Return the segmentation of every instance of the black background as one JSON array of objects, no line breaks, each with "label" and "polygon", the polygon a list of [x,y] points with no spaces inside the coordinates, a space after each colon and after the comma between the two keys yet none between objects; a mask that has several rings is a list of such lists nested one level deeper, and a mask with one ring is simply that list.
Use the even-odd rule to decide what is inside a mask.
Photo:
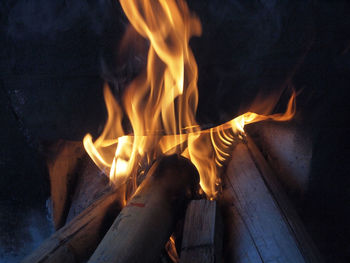
[{"label": "black background", "polygon": [[[246,0],[189,1],[189,6],[200,18],[203,28],[203,36],[190,40],[199,68],[199,107],[197,119],[205,127],[215,125],[231,119],[246,109],[258,94],[264,98],[283,91],[286,87],[293,86],[300,92],[297,99],[297,120],[313,137],[313,151],[310,187],[303,206],[299,210],[311,234],[328,262],[350,262],[350,247],[349,236],[350,208],[349,138],[348,107],[350,96],[350,5],[346,1]],[[49,196],[49,184],[44,155],[45,144],[58,139],[81,140],[86,132],[90,132],[96,136],[103,126],[106,116],[102,95],[103,81],[109,82],[114,89],[116,97],[120,98],[127,83],[138,73],[145,63],[145,49],[136,49],[132,46],[119,56],[119,45],[128,23],[117,1],[7,0],[0,2],[0,189],[0,262],[16,262],[41,242],[53,229],[46,217],[45,202]],[[138,45],[148,44],[142,39],[137,37]]]}]

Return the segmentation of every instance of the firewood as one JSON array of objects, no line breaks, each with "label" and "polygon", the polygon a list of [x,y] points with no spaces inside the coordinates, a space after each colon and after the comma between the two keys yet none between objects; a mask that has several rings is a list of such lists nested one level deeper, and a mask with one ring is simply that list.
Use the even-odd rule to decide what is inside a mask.
[{"label": "firewood", "polygon": [[[254,240],[249,231],[245,223],[239,213],[238,209],[231,203],[230,205],[225,205],[223,210],[224,226],[224,256],[225,262],[246,263],[263,263],[262,259],[256,246]],[[226,188],[223,192],[224,197],[232,202],[232,198],[231,196],[230,189]]]},{"label": "firewood", "polygon": [[221,256],[220,251],[221,251],[219,242],[216,241],[216,236],[221,232],[217,230],[220,226],[217,219],[218,217],[216,212],[217,208],[216,202],[203,199],[199,200],[193,200],[188,206],[186,213],[184,226],[180,262],[183,263],[209,263],[220,262]]},{"label": "firewood", "polygon": [[109,178],[99,169],[87,154],[82,160],[80,166],[79,173],[76,184],[73,197],[72,196],[71,204],[68,215],[66,220],[66,224],[71,221],[74,217],[78,215],[102,195],[105,189],[109,184]]},{"label": "firewood", "polygon": [[110,188],[103,195],[80,214],[42,243],[40,247],[34,251],[31,255],[24,259],[23,263],[56,263],[85,262],[93,252],[104,235],[121,209],[121,207],[117,200],[120,194],[119,190]]},{"label": "firewood", "polygon": [[153,164],[146,177],[126,206],[118,216],[90,259],[89,262],[127,263],[142,262],[154,262],[158,259],[161,252],[173,231],[176,223],[178,219],[184,216],[186,205],[192,194],[198,186],[198,173],[194,166],[185,158],[174,155],[169,156],[157,161]]},{"label": "firewood", "polygon": [[276,179],[277,178],[269,165],[251,138],[247,136],[247,145],[250,154],[261,174],[266,184],[277,203],[280,209],[284,215],[289,225],[297,240],[298,240],[299,246],[304,256],[307,260],[307,262],[324,262],[319,252],[311,238],[307,232],[303,223],[296,210],[281,186]]},{"label": "firewood", "polygon": [[[312,262],[322,262],[316,251],[311,248],[310,244],[305,244],[308,242],[312,243],[310,239],[305,231],[299,231],[303,226],[294,209],[290,203],[286,201],[279,187],[275,187],[273,192],[270,185],[277,185],[276,182],[266,185],[265,181],[267,177],[265,175],[266,170],[262,170],[261,166],[257,167],[256,162],[246,144],[240,143],[235,146],[232,155],[232,159],[228,165],[225,178],[225,186],[223,196],[228,205],[228,210],[226,214],[230,214],[231,222],[234,226],[226,225],[226,237],[227,241],[225,249],[226,253],[226,260],[237,262],[264,262],[283,262],[287,263]],[[248,145],[252,142],[248,141]]]},{"label": "firewood", "polygon": [[309,134],[296,123],[294,122],[263,122],[261,123],[257,123],[247,126],[247,131],[261,151],[269,165],[275,172],[276,177],[288,195],[290,199],[298,204],[303,201],[304,195],[308,188],[309,180],[309,175],[311,167],[312,149],[312,141]]},{"label": "firewood", "polygon": [[60,140],[54,144],[49,146],[47,150],[48,166],[50,178],[51,194],[51,198],[53,210],[53,220],[55,229],[58,229],[64,225],[66,220],[70,205],[70,197],[73,191],[77,175],[76,171],[79,160],[85,153],[82,142]]}]

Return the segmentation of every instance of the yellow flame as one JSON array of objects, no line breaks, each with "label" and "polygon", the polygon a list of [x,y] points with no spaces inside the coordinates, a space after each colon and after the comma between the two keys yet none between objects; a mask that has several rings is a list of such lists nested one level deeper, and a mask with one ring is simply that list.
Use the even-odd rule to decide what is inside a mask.
[{"label": "yellow flame", "polygon": [[122,112],[118,104],[115,100],[112,93],[106,84],[104,90],[104,97],[107,109],[108,117],[106,124],[102,133],[96,141],[92,143],[92,137],[89,133],[84,137],[83,142],[85,148],[94,162],[98,165],[99,168],[103,170],[110,167],[113,161],[115,151],[115,147],[118,142],[118,138],[124,134],[122,126]]},{"label": "yellow flame", "polygon": [[198,18],[190,12],[184,0],[160,0],[156,1],[142,0],[120,0],[121,5],[131,24],[140,35],[149,40],[150,44],[148,52],[147,67],[127,88],[122,99],[125,113],[131,124],[132,128],[132,134],[125,134],[122,125],[122,110],[107,85],[104,89],[104,96],[108,113],[108,120],[100,137],[93,142],[92,136],[88,133],[84,139],[84,145],[86,150],[95,163],[110,176],[111,181],[118,185],[122,184],[126,179],[131,178],[135,188],[139,163],[145,160],[152,160],[161,154],[166,155],[176,153],[186,156],[197,168],[200,175],[200,183],[203,190],[209,198],[214,198],[217,193],[217,185],[221,183],[218,176],[220,167],[229,156],[230,147],[238,136],[244,132],[244,126],[250,123],[270,119],[281,121],[289,120],[294,115],[295,107],[295,94],[291,97],[287,110],[284,114],[276,114],[267,116],[249,112],[219,126],[206,130],[201,130],[195,119],[198,101],[198,92],[197,85],[198,71],[196,62],[189,45],[190,36],[201,34],[201,25]]},{"label": "yellow flame", "polygon": [[174,235],[172,235],[167,242],[165,247],[171,260],[176,263],[180,261],[176,248],[175,244],[175,240]]}]

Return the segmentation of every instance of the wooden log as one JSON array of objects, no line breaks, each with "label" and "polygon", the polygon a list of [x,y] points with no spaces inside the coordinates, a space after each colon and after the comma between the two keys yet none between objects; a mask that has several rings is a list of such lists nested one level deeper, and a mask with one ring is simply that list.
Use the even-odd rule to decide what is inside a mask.
[{"label": "wooden log", "polygon": [[79,214],[96,200],[102,195],[105,189],[109,187],[109,178],[99,169],[87,154],[81,162],[80,166],[79,173],[76,184],[70,207],[66,221],[66,224]]},{"label": "wooden log", "polygon": [[229,209],[229,213],[233,221],[234,227],[225,227],[226,237],[228,241],[225,248],[226,254],[226,259],[230,262],[282,262],[286,263],[317,262],[323,262],[317,252],[308,245],[306,243],[311,241],[306,232],[297,231],[304,228],[294,209],[289,202],[282,202],[285,207],[281,208],[281,202],[277,201],[283,194],[276,195],[270,190],[270,185],[266,185],[262,172],[257,166],[246,144],[241,143],[235,146],[232,155],[232,159],[228,165],[225,179],[224,198]]},{"label": "wooden log", "polygon": [[59,140],[59,141],[49,146],[47,150],[48,166],[50,178],[51,197],[52,205],[53,220],[55,229],[58,229],[65,224],[70,205],[70,197],[74,191],[74,187],[77,176],[76,169],[77,171],[77,165],[79,160],[85,153],[82,142]]},{"label": "wooden log", "polygon": [[117,200],[118,200],[120,194],[118,190],[109,188],[102,196],[66,225],[60,229],[45,241],[31,254],[23,260],[23,263],[68,263],[85,262],[91,255],[121,209],[121,207]]},{"label": "wooden log", "polygon": [[88,262],[100,263],[105,262],[111,263],[116,262],[120,263],[149,262],[154,262],[158,259],[161,252],[173,231],[177,220],[184,215],[187,202],[199,184],[198,173],[194,166],[186,159],[180,156],[172,155],[164,158],[155,162],[149,171],[146,178],[139,187],[127,205],[116,219],[111,227]]},{"label": "wooden log", "polygon": [[199,200],[194,200],[190,202],[187,209],[185,219],[181,251],[180,263],[215,263],[221,262],[221,244],[216,237],[219,236],[221,231],[217,231],[223,224],[218,225],[218,214],[216,213],[217,207],[216,202],[203,199]]},{"label": "wooden log", "polygon": [[276,178],[285,190],[290,199],[298,205],[303,199],[304,195],[308,188],[311,167],[312,149],[312,141],[309,134],[306,129],[302,129],[301,125],[294,122],[272,122],[267,121],[250,125],[246,128],[248,133],[253,139],[258,146],[269,165],[275,172]]},{"label": "wooden log", "polygon": [[298,242],[302,252],[304,256],[307,260],[307,262],[322,262],[324,261],[322,257],[311,238],[307,232],[305,227],[302,221],[293,205],[276,178],[277,177],[255,144],[251,137],[247,136],[247,146],[250,154],[256,166],[259,170],[265,182],[271,193],[285,217],[286,221],[293,232]]},{"label": "wooden log", "polygon": [[[224,205],[223,213],[224,223],[224,249],[223,258],[226,260],[223,262],[246,263],[263,263],[262,259],[256,246],[253,238],[250,234],[249,230],[245,224],[237,209],[233,203]],[[224,198],[231,201],[232,203],[232,199],[230,191],[232,189],[226,188],[223,193]]]}]

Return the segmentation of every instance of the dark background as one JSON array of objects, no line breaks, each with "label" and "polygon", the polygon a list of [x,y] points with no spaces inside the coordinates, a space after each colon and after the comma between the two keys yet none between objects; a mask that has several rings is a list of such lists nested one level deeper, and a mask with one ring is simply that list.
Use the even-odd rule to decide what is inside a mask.
[{"label": "dark background", "polygon": [[[225,0],[200,1],[188,0],[189,7],[200,17],[203,28],[203,36],[190,40],[199,68],[199,107],[197,119],[205,127],[215,125],[231,119],[249,107],[258,93],[263,99],[281,93],[286,87],[293,86],[299,93],[297,100],[297,120],[300,126],[310,133],[313,140],[313,155],[309,189],[302,206],[298,209],[317,245],[328,262],[350,262],[350,211],[349,148],[347,144],[349,133],[348,115],[350,72],[350,4],[345,1],[325,1]],[[45,201],[49,198],[49,184],[45,158],[45,145],[58,139],[81,140],[87,131],[97,136],[103,126],[106,116],[102,95],[102,86],[104,81],[110,82],[118,99],[126,85],[140,70],[146,62],[143,46],[145,41],[139,37],[136,44],[120,54],[120,43],[128,23],[117,1],[55,0],[6,0],[0,2],[0,188],[0,262],[17,262],[34,248],[53,231]]]}]

